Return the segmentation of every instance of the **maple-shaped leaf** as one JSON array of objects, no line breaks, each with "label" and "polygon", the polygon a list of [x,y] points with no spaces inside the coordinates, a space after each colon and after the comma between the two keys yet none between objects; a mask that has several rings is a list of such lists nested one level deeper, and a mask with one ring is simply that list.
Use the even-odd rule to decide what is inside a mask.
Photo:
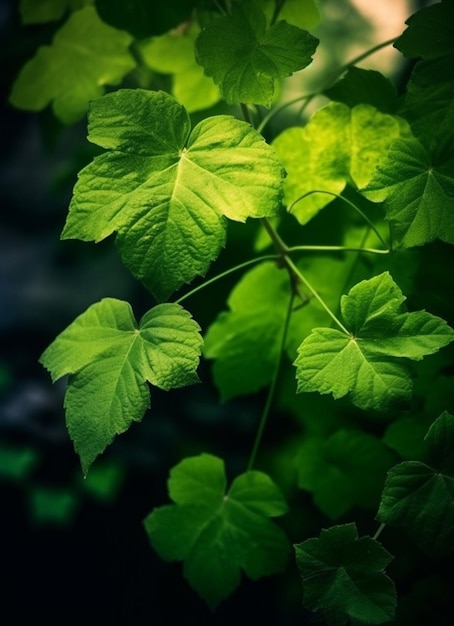
[{"label": "maple-shaped leaf", "polygon": [[203,120],[192,129],[187,111],[169,93],[137,90],[119,90],[92,102],[89,115],[89,141],[108,149],[80,172],[62,237],[99,241],[117,230],[116,244],[125,264],[160,300],[166,299],[173,291],[196,276],[206,272],[210,263],[219,253],[225,241],[225,217],[242,222],[249,217],[271,216],[279,210],[281,200],[283,169],[272,148],[246,123],[226,115],[209,117]]},{"label": "maple-shaped leaf", "polygon": [[285,202],[300,223],[305,224],[333,199],[332,195],[310,192],[325,191],[337,194],[341,193],[348,182],[352,182],[358,187],[363,187],[369,180],[378,162],[386,153],[393,139],[400,135],[401,127],[397,119],[390,115],[384,114],[368,104],[359,104],[351,109],[342,103],[330,103],[315,113],[305,127],[290,127],[283,131],[273,142],[273,146],[286,169],[288,175],[284,183]]},{"label": "maple-shaped leaf", "polygon": [[224,464],[220,458],[207,454],[184,459],[171,470],[168,485],[170,498],[176,503],[156,508],[145,520],[145,527],[152,546],[162,558],[169,561],[184,560],[184,575],[193,589],[205,600],[210,607],[214,607],[231,594],[240,583],[242,570],[252,580],[281,571],[287,562],[289,551],[289,544],[282,530],[267,518],[285,515],[287,506],[279,489],[267,475],[258,471],[250,471],[236,477],[227,491]]},{"label": "maple-shaped leaf", "polygon": [[348,333],[332,328],[315,328],[300,346],[295,364],[299,392],[317,391],[321,393],[331,393],[335,399],[349,394],[351,401],[362,409],[383,410],[398,402],[406,401],[411,397],[412,383],[408,360],[419,361],[426,355],[434,353],[454,340],[454,330],[448,326],[444,320],[425,311],[406,312],[403,306],[405,297],[387,271],[377,276],[359,283],[341,298],[341,311]]},{"label": "maple-shaped leaf", "polygon": [[57,337],[41,356],[40,361],[50,372],[54,381],[69,374],[68,385],[65,397],[66,420],[69,434],[80,457],[84,475],[94,460],[112,441],[115,435],[126,431],[133,421],[140,421],[149,405],[150,394],[147,382],[161,389],[167,390],[197,382],[196,369],[198,365],[202,341],[197,324],[179,304],[168,303],[155,306],[146,313],[138,325],[134,317],[130,305],[126,302],[110,298],[106,298],[91,306]]},{"label": "maple-shaped leaf", "polygon": [[64,123],[72,123],[84,116],[90,100],[103,95],[105,85],[116,85],[137,65],[128,49],[133,39],[128,33],[114,29],[100,20],[94,7],[89,6],[73,13],[56,34],[51,45],[40,47],[34,57],[25,64],[13,85],[10,97],[10,103],[21,109],[39,112],[51,103],[55,115]]},{"label": "maple-shaped leaf", "polygon": [[313,436],[305,439],[300,448],[297,461],[298,475],[298,486],[313,493],[314,502],[322,512],[334,519],[338,518],[356,505],[375,509],[379,503],[387,470],[395,463],[396,457],[378,438],[360,431],[342,428],[328,437]]},{"label": "maple-shaped leaf", "polygon": [[143,59],[147,66],[159,73],[172,75],[172,86],[171,91],[176,100],[186,108],[189,113],[210,107],[217,103],[220,98],[219,88],[209,76],[204,75],[203,68],[196,62],[194,54],[194,42],[201,29],[194,23],[186,28],[173,30],[161,36],[138,42],[138,48]]},{"label": "maple-shaped leaf", "polygon": [[296,559],[303,583],[303,601],[305,606],[314,611],[323,611],[330,626],[345,626],[349,619],[368,626],[385,623],[393,619],[396,607],[396,595],[393,582],[385,573],[385,569],[393,557],[375,540],[369,537],[358,537],[356,524],[350,523],[321,530],[319,538],[312,538],[295,545]]},{"label": "maple-shaped leaf", "polygon": [[410,247],[422,245],[438,238],[448,243],[454,243],[454,213],[452,209],[454,198],[454,153],[452,149],[444,150],[440,144],[429,149],[413,136],[408,136],[394,141],[386,157],[381,161],[368,185],[361,192],[369,199],[376,202],[385,202],[386,216],[393,226],[396,246]]},{"label": "maple-shaped leaf", "polygon": [[388,472],[377,517],[378,520],[390,526],[405,527],[405,531],[430,555],[443,556],[454,550],[454,417],[445,411],[433,422],[424,439],[428,450],[428,458],[426,463],[418,461],[405,461],[395,466]]},{"label": "maple-shaped leaf", "polygon": [[257,0],[243,0],[233,3],[231,14],[220,17],[208,23],[196,40],[196,58],[203,67],[207,75],[213,77],[214,82],[219,85],[222,95],[229,104],[244,103],[270,105],[274,92],[274,84],[276,80],[286,77],[310,64],[319,40],[306,31],[281,20],[268,27],[266,17]]}]

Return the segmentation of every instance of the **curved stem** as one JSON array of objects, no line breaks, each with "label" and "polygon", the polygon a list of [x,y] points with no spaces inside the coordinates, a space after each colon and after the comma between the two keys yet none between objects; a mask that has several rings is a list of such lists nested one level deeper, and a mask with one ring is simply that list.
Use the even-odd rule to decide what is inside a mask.
[{"label": "curved stem", "polygon": [[317,292],[303,275],[295,264],[294,264],[289,257],[286,257],[286,261],[287,267],[289,267],[295,277],[297,277],[300,282],[307,287],[307,288],[323,308],[336,324],[346,335],[351,335],[347,329],[328,306]]},{"label": "curved stem", "polygon": [[334,252],[338,251],[349,252],[363,252],[375,254],[389,254],[389,250],[385,250],[372,248],[355,247],[339,246],[326,246],[316,245],[312,246],[308,245],[303,245],[299,246],[293,246],[288,248],[287,252],[290,253],[298,251],[321,251]]},{"label": "curved stem", "polygon": [[271,255],[263,255],[259,257],[246,261],[227,270],[207,280],[179,298],[174,303],[179,304],[215,282],[231,274],[244,268],[259,262],[267,260],[276,260],[280,258],[280,255],[275,254]]},{"label": "curved stem", "polygon": [[386,526],[386,524],[382,523],[381,523],[379,527],[373,536],[372,539],[377,540]]},{"label": "curved stem", "polygon": [[297,198],[287,209],[289,213],[292,211],[296,204],[305,198],[315,193],[320,193],[330,195],[336,198],[340,199],[350,205],[366,222],[369,226],[374,232],[389,252],[387,243],[381,235],[375,226],[363,211],[352,202],[350,200],[339,194],[325,190],[316,189],[308,192]]},{"label": "curved stem", "polygon": [[319,92],[313,92],[313,93],[300,96],[285,103],[275,108],[270,110],[268,114],[266,115],[258,126],[257,130],[260,134],[266,126],[273,117],[281,112],[285,109],[299,102],[307,99],[311,99],[319,95]]},{"label": "curved stem", "polygon": [[265,404],[263,409],[251,454],[248,463],[246,471],[251,471],[255,463],[258,451],[262,440],[265,427],[270,413],[271,407],[273,401],[283,355],[285,347],[295,294],[294,290],[292,289],[289,301],[280,344],[278,358],[274,370],[272,379],[269,387]]}]

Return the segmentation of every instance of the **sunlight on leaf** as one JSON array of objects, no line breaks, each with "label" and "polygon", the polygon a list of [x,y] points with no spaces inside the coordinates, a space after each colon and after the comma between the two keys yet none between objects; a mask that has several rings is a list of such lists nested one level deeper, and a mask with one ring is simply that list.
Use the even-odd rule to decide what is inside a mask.
[{"label": "sunlight on leaf", "polygon": [[306,338],[300,346],[295,364],[297,369],[298,392],[308,392],[331,393],[335,399],[349,394],[351,401],[362,409],[385,410],[395,404],[409,399],[413,390],[407,359],[419,361],[426,355],[434,353],[454,340],[454,331],[443,320],[424,311],[405,312],[403,305],[405,298],[399,288],[394,282],[387,271],[380,275],[357,284],[341,300],[341,310],[349,334],[330,328],[314,328],[310,336]]},{"label": "sunlight on leaf", "polygon": [[281,571],[285,567],[289,553],[288,542],[282,530],[267,518],[285,515],[287,506],[279,489],[267,475],[258,471],[251,471],[237,476],[227,492],[224,464],[220,458],[207,454],[184,459],[172,469],[168,483],[169,494],[175,504],[160,507],[154,510],[144,521],[151,544],[164,560],[184,560],[184,575],[193,589],[213,608],[232,593],[240,583],[242,570],[253,580]]},{"label": "sunlight on leaf", "polygon": [[51,45],[40,47],[34,57],[25,64],[13,85],[9,100],[13,106],[30,111],[40,111],[51,103],[55,114],[62,122],[69,124],[79,120],[86,112],[89,100],[99,97],[103,94],[105,85],[116,85],[137,65],[128,50],[133,38],[125,32],[117,30],[103,23],[99,18],[94,8],[89,6],[72,14],[56,34]]},{"label": "sunlight on leaf", "polygon": [[181,285],[206,272],[210,264],[218,255],[225,241],[225,217],[237,221],[244,221],[249,217],[271,216],[279,210],[282,191],[283,169],[272,148],[249,125],[230,116],[214,116],[203,120],[192,129],[187,111],[167,93],[137,89],[117,91],[93,102],[90,109],[89,122],[89,140],[110,151],[97,157],[80,173],[62,237],[100,241],[117,230],[116,244],[126,265],[151,290],[158,300],[164,300]]},{"label": "sunlight on leaf", "polygon": [[115,436],[127,430],[133,421],[140,421],[149,405],[150,395],[147,382],[165,391],[198,382],[196,371],[198,365],[202,341],[197,324],[183,308],[175,303],[156,305],[143,316],[138,326],[128,303],[110,298],[106,298],[90,307],[56,338],[43,354],[40,361],[51,373],[53,381],[69,374],[65,403],[67,425],[70,436],[81,459],[82,468],[85,475],[94,460],[112,441]]}]

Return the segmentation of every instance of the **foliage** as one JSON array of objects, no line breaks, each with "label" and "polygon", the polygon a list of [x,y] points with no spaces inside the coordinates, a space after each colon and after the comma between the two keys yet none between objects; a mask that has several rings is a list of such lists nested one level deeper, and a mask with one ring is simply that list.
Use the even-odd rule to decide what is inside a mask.
[{"label": "foliage", "polygon": [[[321,613],[330,625],[387,623],[399,617],[399,588],[385,571],[393,558],[377,539],[383,532],[407,532],[411,543],[439,558],[453,549],[453,405],[447,389],[451,382],[454,311],[441,257],[451,263],[454,228],[453,44],[454,2],[445,0],[416,12],[393,46],[414,61],[408,79],[396,88],[392,78],[350,62],[312,93],[298,95],[299,113],[289,114],[285,80],[317,59],[319,38],[310,33],[320,16],[314,0],[180,0],[158,8],[142,0],[106,2],[43,1],[39,7],[25,0],[19,5],[24,25],[56,20],[53,40],[24,65],[11,88],[10,103],[35,113],[51,105],[57,119],[69,125],[88,113],[88,140],[102,150],[80,171],[61,238],[98,242],[112,235],[123,262],[154,300],[137,324],[129,303],[108,297],[92,305],[56,337],[40,358],[54,380],[67,376],[66,424],[85,473],[116,436],[144,417],[150,405],[149,385],[168,391],[197,382],[200,356],[211,363],[214,384],[224,402],[268,389],[250,456],[227,489],[225,460],[204,451],[181,459],[170,472],[168,491],[173,503],[155,508],[144,521],[152,548],[165,560],[181,561],[188,584],[213,608],[235,591],[243,573],[253,580],[288,570],[289,542],[294,542],[306,608]],[[203,331],[182,303],[199,303],[231,278],[231,292],[214,299],[213,312]],[[296,435],[289,441],[284,431],[271,443],[264,435],[269,416],[276,422],[289,412]],[[301,540],[307,529],[295,500],[303,500],[318,517],[319,536]],[[373,537],[359,535],[359,521],[370,525],[375,517],[382,524]],[[73,504],[63,497],[61,516]],[[342,518],[340,525],[324,528],[325,523]],[[280,525],[268,519],[285,515]]]}]

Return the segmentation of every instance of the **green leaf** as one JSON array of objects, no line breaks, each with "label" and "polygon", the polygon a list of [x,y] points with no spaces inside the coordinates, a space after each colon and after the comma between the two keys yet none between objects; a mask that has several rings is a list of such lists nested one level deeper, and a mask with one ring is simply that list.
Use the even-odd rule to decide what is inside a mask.
[{"label": "green leaf", "polygon": [[222,95],[229,104],[244,103],[270,105],[274,92],[274,82],[306,67],[309,63],[319,41],[307,32],[284,21],[278,21],[268,29],[266,18],[257,0],[244,0],[233,4],[231,15],[226,15],[210,22],[200,34],[196,42],[196,57],[208,76],[213,77],[215,83],[219,85]]},{"label": "green leaf", "polygon": [[287,562],[289,549],[288,542],[282,530],[267,518],[286,514],[287,507],[281,492],[266,474],[256,471],[250,471],[235,478],[230,488],[226,493],[226,478],[223,460],[211,455],[203,454],[196,457],[186,458],[171,470],[168,486],[170,496],[175,504],[156,508],[145,520],[145,527],[153,547],[164,560],[184,560],[184,575],[193,589],[213,608],[233,592],[240,582],[242,569],[252,580],[281,571]]},{"label": "green leaf", "polygon": [[77,495],[69,490],[43,486],[37,486],[32,489],[29,494],[29,505],[34,521],[39,524],[69,525],[72,522],[79,506],[79,501]]},{"label": "green leaf", "polygon": [[331,527],[321,531],[319,538],[312,538],[295,545],[296,558],[303,582],[304,604],[308,609],[325,612],[329,624],[338,625],[346,625],[348,618],[369,625],[385,623],[393,619],[396,607],[396,596],[393,583],[383,571],[393,558],[377,541],[369,537],[359,537],[354,523]]},{"label": "green leaf", "polygon": [[454,551],[454,417],[445,411],[437,418],[429,429],[425,438],[429,453],[428,464],[417,461],[406,461],[395,466],[388,472],[377,517],[378,520],[390,526],[404,527],[417,544],[429,554],[436,556],[443,556]]},{"label": "green leaf", "polygon": [[315,328],[300,346],[295,364],[297,369],[298,392],[308,392],[331,393],[335,399],[349,394],[351,401],[362,409],[385,410],[393,404],[408,400],[411,394],[412,385],[408,359],[418,361],[426,355],[436,352],[454,339],[454,331],[443,320],[424,311],[405,312],[403,305],[405,298],[399,288],[394,282],[388,272],[384,273],[356,285],[341,300],[341,311],[349,334],[330,328]]},{"label": "green leaf", "polygon": [[[285,2],[280,4],[279,19],[287,22],[302,29],[307,29],[314,28],[320,21],[320,13],[317,4],[317,0],[285,0]],[[263,9],[270,21],[276,8],[276,4],[275,0],[262,0]]]},{"label": "green leaf", "polygon": [[454,152],[450,151],[438,151],[438,147],[430,151],[412,136],[395,140],[386,157],[378,166],[371,180],[362,193],[369,199],[376,202],[385,201],[387,219],[393,224],[396,245],[407,247],[422,245],[438,238],[448,243],[454,243],[454,214],[452,207],[454,196]]},{"label": "green leaf", "polygon": [[311,219],[325,206],[333,200],[332,196],[324,193],[312,193],[320,190],[338,194],[342,192],[348,181],[359,187],[364,187],[371,177],[379,159],[385,155],[393,139],[400,135],[400,123],[392,116],[381,113],[369,105],[358,105],[351,109],[340,103],[331,103],[315,113],[305,127],[292,127],[285,130],[274,140],[273,146],[287,171],[288,175],[284,183],[285,202],[300,223],[305,224]]},{"label": "green leaf", "polygon": [[172,74],[172,93],[176,100],[186,108],[189,113],[210,107],[217,103],[220,98],[219,88],[214,83],[212,79],[204,75],[202,67],[196,62],[194,54],[194,42],[201,29],[194,23],[188,28],[174,30],[164,35],[140,42],[138,46],[142,57],[147,66],[160,73],[167,74]]},{"label": "green leaf", "polygon": [[327,97],[334,101],[343,103],[351,108],[361,104],[367,104],[384,113],[392,114],[396,112],[398,104],[397,92],[392,83],[379,72],[355,67],[350,67],[342,78],[331,87],[324,92]]},{"label": "green leaf", "polygon": [[12,87],[10,102],[13,106],[30,111],[40,111],[51,103],[54,113],[63,123],[70,124],[82,118],[86,112],[89,100],[99,97],[104,93],[104,85],[117,85],[135,66],[135,61],[127,49],[133,40],[127,33],[113,29],[102,22],[93,7],[89,6],[72,14],[67,21],[56,34],[51,45],[40,47],[35,56],[24,65]]},{"label": "green leaf", "polygon": [[0,442],[0,478],[17,481],[23,480],[29,477],[39,460],[39,454],[36,449],[24,446],[18,447],[13,446],[5,442]]},{"label": "green leaf", "polygon": [[356,505],[368,508],[376,508],[379,503],[387,470],[395,463],[396,458],[380,440],[373,436],[360,431],[341,429],[327,437],[310,437],[305,439],[298,454],[298,486],[313,493],[314,502],[321,511],[333,519],[337,519]]},{"label": "green leaf", "polygon": [[168,2],[158,4],[141,0],[95,0],[101,18],[108,24],[117,28],[126,30],[138,39],[162,34],[172,28],[176,28],[182,23],[191,19],[191,14],[196,4],[196,0],[172,0]]},{"label": "green leaf", "polygon": [[161,389],[167,390],[197,382],[196,368],[198,364],[202,342],[197,324],[183,308],[176,304],[161,304],[149,310],[137,325],[128,302],[107,298],[91,306],[57,337],[42,355],[40,361],[50,372],[54,381],[69,374],[65,403],[67,425],[70,436],[80,457],[84,475],[94,460],[112,441],[115,435],[126,431],[133,421],[140,421],[149,405],[149,393],[147,382]]},{"label": "green leaf", "polygon": [[67,10],[74,11],[79,9],[85,6],[93,4],[93,0],[20,0],[20,7],[19,7],[21,18],[23,24],[31,24],[44,23],[61,19]]},{"label": "green leaf", "polygon": [[243,222],[248,217],[271,216],[278,211],[281,201],[283,170],[272,149],[249,125],[230,116],[216,116],[204,119],[191,131],[188,113],[168,94],[137,89],[116,91],[92,103],[89,118],[89,140],[111,151],[97,157],[80,174],[62,237],[100,241],[117,230],[116,243],[125,265],[162,301],[181,285],[206,272],[211,261],[216,258],[225,240],[225,218]]},{"label": "green leaf", "polygon": [[454,21],[454,3],[450,0],[444,1],[422,9],[413,15],[406,22],[409,26],[393,45],[407,57],[421,57],[427,59],[433,58],[454,53],[453,25]]}]

